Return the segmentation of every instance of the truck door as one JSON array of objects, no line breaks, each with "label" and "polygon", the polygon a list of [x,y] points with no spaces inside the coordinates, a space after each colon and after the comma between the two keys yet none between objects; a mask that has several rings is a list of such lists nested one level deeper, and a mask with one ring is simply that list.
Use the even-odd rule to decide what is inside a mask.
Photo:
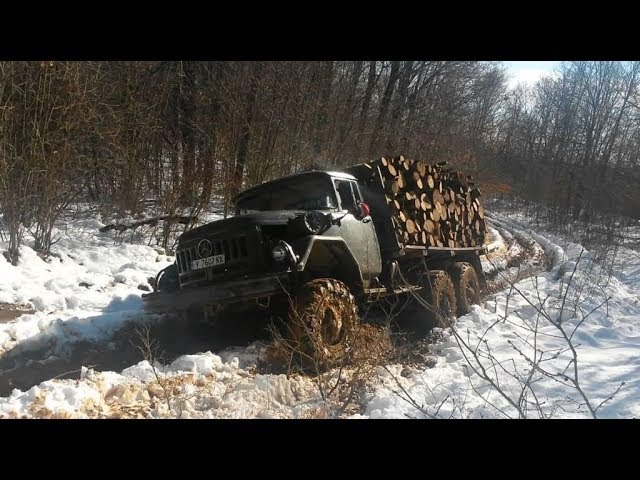
[{"label": "truck door", "polygon": [[361,221],[353,215],[357,202],[363,201],[357,182],[352,180],[340,179],[333,179],[338,195],[339,206],[341,211],[333,214],[337,218],[342,217],[340,221],[340,228],[342,237],[358,262],[364,279],[367,282],[381,273],[382,266],[380,250],[374,226],[371,217]]}]

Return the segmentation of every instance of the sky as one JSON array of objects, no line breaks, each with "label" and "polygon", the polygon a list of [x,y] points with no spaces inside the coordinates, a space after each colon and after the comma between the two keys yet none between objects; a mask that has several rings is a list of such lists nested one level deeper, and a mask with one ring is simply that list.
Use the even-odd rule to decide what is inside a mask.
[{"label": "sky", "polygon": [[531,85],[544,76],[553,73],[554,68],[560,65],[561,61],[504,61],[503,63],[507,68],[511,74],[511,78],[509,80],[509,87],[511,88],[515,87],[518,83],[523,82]]}]

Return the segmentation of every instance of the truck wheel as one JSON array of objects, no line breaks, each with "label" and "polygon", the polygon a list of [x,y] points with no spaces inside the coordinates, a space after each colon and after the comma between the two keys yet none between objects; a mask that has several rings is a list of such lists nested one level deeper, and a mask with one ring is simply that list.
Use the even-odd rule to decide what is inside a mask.
[{"label": "truck wheel", "polygon": [[164,292],[169,292],[174,291],[179,289],[180,287],[178,272],[176,264],[175,263],[170,265],[164,269],[157,275],[155,288],[156,286],[157,291]]},{"label": "truck wheel", "polygon": [[470,263],[464,262],[457,262],[452,269],[452,275],[454,282],[456,297],[458,311],[458,315],[463,315],[468,314],[471,310],[471,305],[480,303],[480,282],[474,267]]},{"label": "truck wheel", "polygon": [[442,314],[436,316],[438,326],[443,327],[449,326],[455,317],[457,308],[456,298],[454,286],[448,273],[443,270],[433,270],[428,273],[432,288],[431,304]]},{"label": "truck wheel", "polygon": [[479,256],[473,256],[469,262],[474,269],[479,283],[479,296],[486,289],[487,285],[486,279],[482,269],[482,264]]},{"label": "truck wheel", "polygon": [[310,281],[303,285],[293,301],[288,314],[288,329],[292,348],[302,355],[304,364],[324,369],[329,368],[343,361],[353,341],[354,330],[358,323],[357,307],[353,296],[346,285],[342,282],[331,278],[323,278]]}]

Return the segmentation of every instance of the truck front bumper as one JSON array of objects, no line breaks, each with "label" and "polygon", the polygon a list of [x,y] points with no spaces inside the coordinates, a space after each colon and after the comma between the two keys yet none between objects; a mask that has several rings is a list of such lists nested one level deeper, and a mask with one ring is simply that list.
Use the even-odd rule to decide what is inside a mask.
[{"label": "truck front bumper", "polygon": [[198,287],[189,287],[172,292],[155,292],[142,295],[144,310],[149,313],[167,313],[187,310],[191,307],[203,307],[207,305],[222,304],[247,301],[284,293],[290,291],[290,280],[288,272],[254,278],[247,278]]}]

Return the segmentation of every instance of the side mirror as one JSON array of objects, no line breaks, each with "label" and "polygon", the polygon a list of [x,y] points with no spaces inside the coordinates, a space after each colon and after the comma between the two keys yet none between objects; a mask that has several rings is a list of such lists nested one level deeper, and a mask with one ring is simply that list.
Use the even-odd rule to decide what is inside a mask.
[{"label": "side mirror", "polygon": [[360,202],[356,205],[354,215],[358,220],[363,220],[369,216],[370,214],[370,208],[367,204],[363,202]]}]

